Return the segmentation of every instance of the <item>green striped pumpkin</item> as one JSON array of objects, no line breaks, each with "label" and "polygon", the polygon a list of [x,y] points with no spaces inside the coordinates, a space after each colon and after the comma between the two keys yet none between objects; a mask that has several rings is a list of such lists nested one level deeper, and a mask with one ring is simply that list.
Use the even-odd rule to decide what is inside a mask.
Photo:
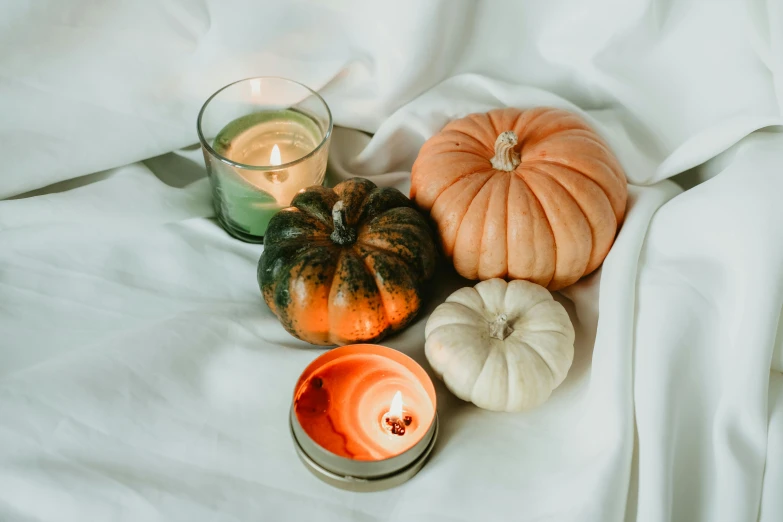
[{"label": "green striped pumpkin", "polygon": [[270,222],[264,238],[264,251],[258,264],[258,281],[264,300],[288,332],[300,339],[316,345],[337,345],[376,341],[406,326],[417,313],[423,300],[423,286],[433,275],[438,256],[432,232],[426,220],[414,207],[410,200],[395,188],[380,188],[367,179],[354,178],[343,182],[331,189],[320,186],[313,186],[297,194],[289,207],[276,214]]}]

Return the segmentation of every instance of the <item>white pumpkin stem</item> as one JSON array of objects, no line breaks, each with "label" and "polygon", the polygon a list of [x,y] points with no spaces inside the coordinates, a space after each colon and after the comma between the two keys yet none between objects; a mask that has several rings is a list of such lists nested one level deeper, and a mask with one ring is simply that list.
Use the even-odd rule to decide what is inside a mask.
[{"label": "white pumpkin stem", "polygon": [[518,136],[512,131],[506,131],[499,135],[495,143],[495,154],[491,159],[491,164],[494,169],[510,172],[514,170],[521,162],[520,155],[515,149],[518,142]]},{"label": "white pumpkin stem", "polygon": [[513,332],[513,328],[509,324],[507,314],[500,314],[495,319],[495,320],[489,323],[489,335],[500,340],[503,340],[509,336]]},{"label": "white pumpkin stem", "polygon": [[343,201],[339,200],[333,205],[332,214],[334,229],[330,236],[331,240],[338,245],[350,245],[356,242],[357,236],[356,230],[348,226],[346,219],[346,213]]}]

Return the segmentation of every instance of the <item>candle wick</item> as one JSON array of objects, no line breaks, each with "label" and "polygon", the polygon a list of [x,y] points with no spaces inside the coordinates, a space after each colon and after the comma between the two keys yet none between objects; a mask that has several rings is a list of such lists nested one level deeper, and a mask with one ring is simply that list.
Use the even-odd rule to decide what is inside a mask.
[{"label": "candle wick", "polygon": [[388,412],[384,417],[384,422],[385,426],[393,435],[402,436],[406,433],[406,427],[410,426],[413,418],[409,415],[403,415],[402,418],[391,416]]},{"label": "candle wick", "polygon": [[391,433],[395,435],[401,436],[405,434],[406,428],[404,423],[400,419],[388,417],[386,420],[386,423]]}]

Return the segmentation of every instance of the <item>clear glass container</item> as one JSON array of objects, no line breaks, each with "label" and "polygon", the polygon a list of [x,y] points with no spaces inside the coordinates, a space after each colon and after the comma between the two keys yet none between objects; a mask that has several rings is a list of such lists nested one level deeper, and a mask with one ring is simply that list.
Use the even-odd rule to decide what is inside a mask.
[{"label": "clear glass container", "polygon": [[229,234],[244,241],[261,243],[271,216],[288,205],[296,193],[306,187],[323,184],[332,129],[332,117],[326,102],[316,92],[295,81],[276,77],[259,77],[242,80],[223,87],[206,101],[198,116],[197,128],[213,193],[213,201],[218,220]]}]

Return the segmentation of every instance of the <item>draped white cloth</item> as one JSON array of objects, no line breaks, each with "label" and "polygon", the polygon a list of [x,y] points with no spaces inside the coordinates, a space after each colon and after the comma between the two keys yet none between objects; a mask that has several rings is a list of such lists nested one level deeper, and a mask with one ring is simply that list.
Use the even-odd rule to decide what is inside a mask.
[{"label": "draped white cloth", "polygon": [[[0,198],[0,239],[0,521],[162,520],[486,521],[783,521],[783,214],[783,114],[783,3],[779,1],[620,0],[323,2],[172,0],[160,2],[0,0]],[[231,240],[215,222],[195,131],[196,113],[209,94],[230,81],[259,74],[291,77],[320,90],[330,105],[337,125],[330,155],[332,181],[358,174],[407,191],[410,167],[422,143],[452,118],[496,107],[552,105],[581,112],[612,145],[632,182],[626,221],[602,270],[561,293],[577,330],[576,359],[564,384],[538,410],[516,414],[492,414],[460,401],[437,383],[442,434],[433,457],[419,475],[398,489],[363,495],[333,489],[313,479],[298,461],[288,434],[287,416],[294,379],[321,351],[289,337],[262,303],[254,273],[262,247]],[[440,275],[426,309],[413,326],[385,342],[424,364],[423,333],[427,312],[466,281]]]}]

